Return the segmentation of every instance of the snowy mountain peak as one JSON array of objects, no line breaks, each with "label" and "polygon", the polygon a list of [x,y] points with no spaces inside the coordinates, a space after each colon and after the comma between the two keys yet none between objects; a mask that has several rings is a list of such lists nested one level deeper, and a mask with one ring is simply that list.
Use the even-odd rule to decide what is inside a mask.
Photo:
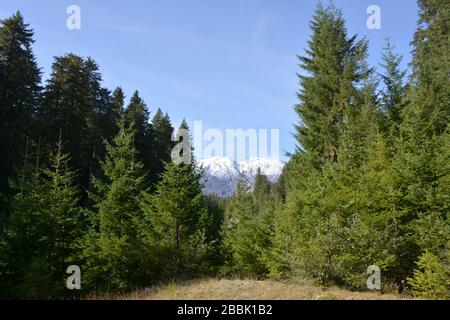
[{"label": "snowy mountain peak", "polygon": [[252,158],[248,160],[239,163],[240,172],[248,177],[255,177],[257,173],[258,169],[260,169],[262,174],[268,177],[271,182],[276,182],[281,174],[284,166],[282,162],[276,159],[260,158]]},{"label": "snowy mountain peak", "polygon": [[207,173],[213,174],[214,176],[227,178],[231,176],[238,177],[240,172],[238,164],[234,161],[228,158],[224,157],[214,157],[207,159],[201,160],[199,164],[203,169]]},{"label": "snowy mountain peak", "polygon": [[284,166],[282,162],[276,159],[260,158],[253,158],[237,163],[237,162],[225,157],[214,157],[199,161],[198,166],[202,168],[204,173],[202,181],[204,192],[207,194],[214,194],[225,197],[230,196],[235,192],[237,182],[241,179],[248,182],[251,187],[254,183],[258,168],[260,168],[263,175],[266,175],[271,182],[277,181],[282,172]]}]

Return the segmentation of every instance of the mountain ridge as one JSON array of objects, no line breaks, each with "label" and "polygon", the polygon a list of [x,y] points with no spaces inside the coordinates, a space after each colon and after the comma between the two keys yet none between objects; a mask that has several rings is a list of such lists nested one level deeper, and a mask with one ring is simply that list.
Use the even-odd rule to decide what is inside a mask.
[{"label": "mountain ridge", "polygon": [[203,176],[201,181],[204,193],[208,195],[214,194],[223,197],[228,197],[234,194],[237,182],[241,180],[246,181],[249,186],[253,186],[258,169],[261,169],[261,173],[267,177],[269,181],[276,182],[281,174],[283,169],[284,165],[280,160],[267,158],[252,158],[238,162],[226,157],[214,157],[206,159],[199,160],[198,166],[203,170]]}]

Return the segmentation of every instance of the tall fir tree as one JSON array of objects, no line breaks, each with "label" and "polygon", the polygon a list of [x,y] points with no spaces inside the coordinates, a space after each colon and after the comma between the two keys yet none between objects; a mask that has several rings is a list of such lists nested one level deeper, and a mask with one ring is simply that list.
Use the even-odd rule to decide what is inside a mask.
[{"label": "tall fir tree", "polygon": [[125,94],[122,88],[121,87],[117,87],[113,92],[112,94],[112,98],[113,108],[112,108],[114,116],[118,119],[120,119],[123,117],[124,113],[125,98]]},{"label": "tall fir tree", "polygon": [[393,128],[397,131],[401,121],[401,114],[403,106],[403,100],[405,93],[405,87],[404,82],[406,74],[406,71],[400,69],[400,65],[402,61],[403,57],[394,52],[395,48],[389,39],[386,42],[386,46],[382,55],[383,62],[381,66],[384,70],[381,76],[384,86],[382,93],[382,107],[387,119],[387,128],[385,129]]},{"label": "tall fir tree", "polygon": [[228,262],[233,273],[237,273],[243,276],[252,276],[259,277],[263,276],[267,273],[266,266],[262,258],[261,249],[257,240],[260,233],[258,222],[258,213],[255,209],[255,206],[252,195],[249,191],[244,182],[240,182],[237,186],[235,197],[227,208],[225,215],[224,236],[224,242],[225,250],[229,251],[230,258]]},{"label": "tall fir tree", "polygon": [[147,225],[152,227],[152,229],[147,229],[148,238],[151,239],[151,234],[153,234],[160,246],[173,253],[173,258],[172,262],[175,269],[173,271],[180,274],[189,271],[189,264],[195,262],[194,258],[199,258],[207,252],[204,251],[205,237],[205,229],[209,223],[209,216],[205,200],[200,185],[200,175],[193,170],[193,165],[189,164],[182,164],[168,163],[154,194],[148,198],[144,205],[145,214]]},{"label": "tall fir tree", "polygon": [[152,119],[151,124],[152,148],[151,146],[152,154],[152,170],[149,174],[152,185],[156,185],[164,171],[165,164],[171,162],[171,154],[174,143],[172,140],[172,136],[174,132],[170,119],[167,113],[165,115],[159,108]]},{"label": "tall fir tree", "polygon": [[15,290],[8,295],[20,298],[38,298],[45,299],[62,297],[69,294],[64,285],[65,272],[67,267],[75,262],[76,254],[76,243],[80,234],[80,224],[81,210],[78,206],[78,192],[74,184],[74,172],[69,169],[69,158],[67,154],[63,154],[61,141],[57,145],[56,152],[50,152],[49,167],[42,167],[25,164],[14,187],[18,192],[12,201],[11,208],[12,212],[11,223],[7,231],[7,265],[9,285]]},{"label": "tall fir tree", "polygon": [[[399,135],[395,142],[395,156],[393,160],[395,165],[395,187],[396,193],[395,204],[402,213],[402,233],[405,237],[402,260],[404,276],[410,276],[420,256],[429,252],[433,253],[442,259],[447,259],[445,252],[449,250],[445,239],[448,234],[448,213],[447,206],[442,203],[444,189],[440,189],[440,181],[447,179],[449,174],[447,166],[442,163],[442,156],[448,154],[442,151],[442,146],[446,144],[446,136],[449,129],[450,113],[448,106],[450,99],[448,55],[450,57],[450,47],[448,41],[450,30],[449,22],[450,4],[437,1],[427,1],[419,0],[419,26],[415,35],[414,46],[413,73],[411,80],[411,87],[406,97],[406,104],[401,115],[402,120],[399,130]],[[430,240],[430,230],[439,235]]]},{"label": "tall fir tree", "polygon": [[137,151],[133,146],[134,136],[134,130],[125,125],[122,120],[119,133],[114,139],[112,143],[106,142],[106,158],[102,163],[103,174],[106,180],[94,179],[95,191],[91,195],[95,210],[91,214],[92,227],[85,237],[82,245],[85,270],[85,281],[90,288],[114,289],[125,289],[141,280],[142,272],[141,258],[145,252],[140,241],[139,230],[140,221],[144,218],[139,204],[145,192],[143,166],[138,160]]},{"label": "tall fir tree", "polygon": [[[157,184],[155,193],[143,203],[147,225],[152,228],[144,228],[149,239],[153,237],[167,252],[173,252],[173,258],[174,272],[178,274],[195,271],[202,263],[210,251],[213,238],[209,237],[213,222],[213,215],[208,210],[208,206],[200,185],[201,174],[197,169],[195,163],[191,161],[176,161],[172,162],[166,162],[164,172],[161,176],[161,180]],[[189,128],[184,120],[179,129],[185,129],[183,133],[178,130],[177,137],[190,140]],[[187,159],[193,159],[193,151],[189,142],[187,150],[183,148],[181,156],[184,160],[183,154],[187,155]]]},{"label": "tall fir tree", "polygon": [[120,128],[120,123],[124,115],[124,102],[125,96],[123,91],[121,87],[117,87],[111,94],[108,89],[101,89],[101,93],[99,101],[99,106],[96,113],[97,116],[97,120],[100,136],[110,141],[119,133]]},{"label": "tall fir tree", "polygon": [[413,43],[414,47],[413,54],[413,83],[415,87],[415,91],[412,95],[415,100],[410,103],[420,104],[423,120],[428,122],[428,133],[442,134],[447,128],[447,126],[450,121],[450,111],[448,107],[448,101],[450,101],[450,89],[448,85],[450,70],[450,44],[449,40],[450,26],[448,22],[450,19],[450,4],[448,1],[426,0],[418,0],[419,14],[418,28],[415,34]]},{"label": "tall fir tree", "polygon": [[67,150],[71,158],[71,166],[78,171],[78,182],[83,190],[90,189],[91,175],[99,172],[98,159],[102,158],[104,151],[101,135],[103,131],[99,122],[106,110],[111,107],[109,94],[101,86],[101,75],[95,62],[90,58],[84,59],[72,53],[61,57],[56,57],[52,67],[52,72],[44,91],[42,107],[39,113],[40,134],[43,138],[43,145],[54,146],[61,132]]},{"label": "tall fir tree", "polygon": [[[0,151],[2,155],[0,159],[0,191],[6,195],[10,194],[8,179],[14,177],[16,170],[15,165],[22,162],[27,136],[31,138],[35,133],[32,128],[39,103],[40,92],[41,72],[37,64],[32,48],[34,42],[32,29],[25,23],[22,14],[18,12],[12,16],[0,21]],[[0,212],[0,224],[2,219],[2,212]]]},{"label": "tall fir tree", "polygon": [[304,73],[299,75],[301,89],[298,95],[300,102],[295,109],[301,119],[300,124],[296,126],[296,138],[298,142],[298,148],[302,151],[310,152],[322,159],[336,158],[339,137],[337,127],[342,120],[343,112],[350,103],[354,90],[354,83],[360,81],[362,75],[358,69],[358,58],[362,51],[366,50],[365,43],[357,42],[355,36],[349,39],[341,11],[337,9],[331,4],[326,8],[319,4],[310,25],[312,32],[311,39],[308,43],[309,47],[306,51],[306,55],[298,58]]},{"label": "tall fir tree", "polygon": [[133,126],[135,131],[134,146],[138,154],[140,160],[144,166],[145,170],[151,171],[151,135],[149,120],[149,111],[147,110],[147,106],[143,100],[140,96],[138,91],[135,91],[132,97],[131,96],[130,102],[125,111],[125,120],[127,126]]}]

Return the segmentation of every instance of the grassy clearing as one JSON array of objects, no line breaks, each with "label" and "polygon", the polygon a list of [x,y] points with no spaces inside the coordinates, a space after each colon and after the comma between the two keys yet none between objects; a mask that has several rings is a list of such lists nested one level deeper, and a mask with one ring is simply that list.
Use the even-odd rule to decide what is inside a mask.
[{"label": "grassy clearing", "polygon": [[337,288],[322,288],[300,281],[291,281],[285,282],[265,280],[266,281],[248,280],[207,279],[203,280],[190,281],[182,283],[173,283],[165,286],[150,288],[136,291],[130,294],[125,294],[121,295],[115,294],[93,295],[89,296],[88,299],[125,300],[393,300],[408,299],[409,297],[393,294],[383,294],[375,292],[353,292]]}]

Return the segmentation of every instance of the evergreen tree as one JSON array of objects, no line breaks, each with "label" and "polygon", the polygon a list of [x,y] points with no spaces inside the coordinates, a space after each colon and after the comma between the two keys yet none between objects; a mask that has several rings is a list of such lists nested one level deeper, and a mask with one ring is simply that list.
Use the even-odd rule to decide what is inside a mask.
[{"label": "evergreen tree", "polygon": [[98,126],[101,131],[100,136],[109,140],[110,142],[119,132],[120,128],[120,122],[124,116],[124,102],[125,96],[123,90],[119,87],[114,90],[112,94],[106,89],[101,89],[101,95],[99,101],[99,106],[100,106],[97,110]]},{"label": "evergreen tree", "polygon": [[[419,1],[420,11],[419,27],[415,37],[415,45],[413,66],[414,70],[411,87],[406,98],[407,104],[401,113],[402,121],[399,130],[399,136],[395,143],[394,171],[396,196],[394,204],[402,213],[402,227],[401,231],[405,238],[402,249],[403,278],[412,274],[415,264],[421,255],[428,251],[444,259],[448,235],[448,208],[444,202],[446,189],[441,189],[440,181],[446,181],[449,175],[448,166],[444,164],[448,155],[443,146],[448,145],[447,133],[449,120],[448,104],[450,91],[448,87],[449,73],[447,57],[450,53],[447,39],[449,34],[449,27],[447,23],[450,4],[443,4],[433,1]],[[434,230],[435,237],[430,237],[430,230]]]},{"label": "evergreen tree", "polygon": [[414,278],[407,278],[412,287],[415,294],[428,299],[446,299],[450,298],[450,271],[449,262],[447,259],[447,264],[442,263],[440,259],[432,253],[427,251],[420,258],[417,264],[418,269],[414,270]]},{"label": "evergreen tree", "polygon": [[172,136],[174,131],[169,117],[167,113],[165,115],[159,108],[152,119],[151,124],[152,148],[151,146],[152,154],[152,170],[149,174],[152,185],[156,185],[160,178],[164,170],[165,163],[171,163],[171,154],[174,144],[172,140]]},{"label": "evergreen tree", "polygon": [[224,216],[226,199],[216,196],[210,195],[205,197],[209,217],[206,222],[205,235],[205,239],[208,244],[210,244],[206,253],[206,259],[208,263],[207,269],[205,273],[208,274],[212,271],[218,271],[219,267],[223,266],[224,260],[222,244],[223,240],[222,230],[222,226],[224,222]]},{"label": "evergreen tree", "polygon": [[149,114],[147,107],[145,103],[140,96],[138,91],[135,91],[132,97],[128,106],[125,111],[125,117],[126,125],[128,126],[132,125],[135,129],[134,147],[135,147],[138,154],[140,160],[144,166],[144,170],[150,171],[152,170],[151,165],[151,141],[149,119]]},{"label": "evergreen tree", "polygon": [[258,267],[258,254],[255,250],[254,241],[255,229],[254,208],[251,195],[243,183],[238,183],[235,198],[231,205],[227,208],[225,224],[225,246],[231,253],[231,259],[230,263],[233,270],[243,275],[260,275],[260,271]]},{"label": "evergreen tree", "polygon": [[434,133],[441,134],[445,131],[450,120],[450,111],[448,107],[448,101],[450,101],[450,89],[448,85],[450,69],[450,43],[448,40],[450,32],[450,27],[448,23],[450,16],[450,3],[447,1],[425,0],[418,0],[419,10],[420,8],[418,26],[413,42],[414,46],[413,54],[414,58],[412,63],[414,72],[413,81],[415,88],[412,99],[411,104],[419,104],[421,109],[423,120],[428,123],[428,133]]},{"label": "evergreen tree", "polygon": [[338,144],[338,125],[342,120],[343,112],[348,106],[354,93],[354,84],[363,76],[358,68],[358,56],[366,49],[364,43],[356,42],[356,37],[349,38],[341,12],[332,5],[326,8],[319,4],[310,26],[313,33],[305,56],[299,58],[305,74],[299,75],[301,89],[298,95],[300,102],[296,107],[296,111],[301,119],[300,125],[296,125],[296,137],[300,150],[311,152],[323,159],[336,159]]},{"label": "evergreen tree", "polygon": [[97,64],[90,58],[84,59],[73,54],[69,54],[61,57],[56,57],[52,67],[52,73],[44,91],[42,108],[39,114],[40,118],[41,134],[46,145],[53,146],[57,142],[61,132],[63,141],[66,141],[65,147],[71,158],[71,166],[78,171],[78,181],[83,191],[90,188],[90,175],[99,172],[98,159],[103,157],[102,135],[103,131],[100,127],[99,120],[106,109],[110,108],[109,95],[100,85],[101,77]]},{"label": "evergreen tree", "polygon": [[206,238],[213,222],[213,217],[207,209],[207,203],[203,195],[200,185],[201,174],[197,169],[193,157],[193,150],[191,146],[189,128],[184,119],[180,126],[176,136],[179,143],[187,142],[187,147],[176,149],[182,159],[188,158],[192,161],[166,162],[163,174],[154,194],[146,205],[147,218],[153,227],[160,245],[170,251],[174,252],[176,259],[174,263],[177,272],[183,270],[187,272],[190,268],[185,264],[190,260],[186,258],[191,256],[191,264],[199,263],[207,254],[210,239]]},{"label": "evergreen tree", "polygon": [[123,117],[124,113],[125,95],[122,88],[118,87],[113,91],[112,96],[112,102],[113,106],[112,108],[113,114],[117,121]]},{"label": "evergreen tree", "polygon": [[259,211],[262,207],[266,201],[270,193],[271,187],[270,183],[266,176],[261,173],[261,169],[259,168],[258,168],[255,180],[253,191],[252,193],[254,202],[256,207],[256,210]]},{"label": "evergreen tree", "polygon": [[387,118],[388,123],[388,127],[398,127],[401,121],[402,102],[405,92],[404,79],[406,75],[406,71],[400,71],[400,64],[403,57],[393,52],[395,48],[388,38],[382,57],[383,62],[381,65],[385,71],[381,75],[384,85],[384,89],[382,93],[382,102],[383,110]]},{"label": "evergreen tree", "polygon": [[176,164],[168,163],[157,187],[154,195],[148,197],[144,204],[145,218],[147,227],[144,232],[149,240],[156,238],[157,243],[161,246],[168,252],[173,252],[172,263],[176,273],[192,271],[188,264],[195,264],[197,259],[201,258],[205,253],[205,229],[209,222],[209,216],[205,200],[200,187],[200,175],[196,173],[192,164]]},{"label": "evergreen tree", "polygon": [[13,186],[18,192],[12,202],[11,208],[12,212],[11,223],[7,231],[7,274],[10,287],[15,289],[8,295],[22,298],[57,298],[66,294],[64,282],[66,268],[74,262],[75,257],[76,243],[79,233],[79,221],[81,211],[77,205],[77,189],[73,186],[74,173],[68,169],[69,157],[62,153],[62,145],[60,141],[55,152],[50,154],[49,167],[34,167],[28,164],[23,168],[17,182]]},{"label": "evergreen tree", "polygon": [[264,277],[268,275],[269,269],[268,264],[270,259],[272,259],[272,240],[274,229],[274,213],[276,205],[276,200],[272,193],[271,186],[267,178],[258,170],[253,191],[249,192],[243,182],[238,183],[236,193],[226,210],[226,219],[223,232],[225,237],[224,242],[224,248],[228,251],[229,259],[230,271],[238,273],[245,276],[251,276]]},{"label": "evergreen tree", "polygon": [[[13,178],[15,171],[15,165],[22,162],[27,136],[31,137],[34,133],[32,127],[39,102],[41,73],[32,50],[32,46],[34,42],[32,29],[25,23],[22,14],[18,12],[11,17],[0,21],[0,154],[0,191],[7,197],[10,193],[8,179]],[[0,217],[1,224],[2,216]]]},{"label": "evergreen tree", "polygon": [[92,227],[85,237],[83,244],[83,256],[85,260],[84,278],[90,288],[124,289],[142,280],[143,272],[142,257],[146,252],[139,235],[139,227],[144,215],[139,205],[145,191],[144,182],[143,166],[137,159],[137,153],[133,146],[134,131],[125,126],[122,121],[119,134],[114,138],[113,143],[105,142],[106,148],[106,159],[101,163],[105,180],[94,179],[95,193],[90,194],[95,205],[96,212],[91,213]]}]

